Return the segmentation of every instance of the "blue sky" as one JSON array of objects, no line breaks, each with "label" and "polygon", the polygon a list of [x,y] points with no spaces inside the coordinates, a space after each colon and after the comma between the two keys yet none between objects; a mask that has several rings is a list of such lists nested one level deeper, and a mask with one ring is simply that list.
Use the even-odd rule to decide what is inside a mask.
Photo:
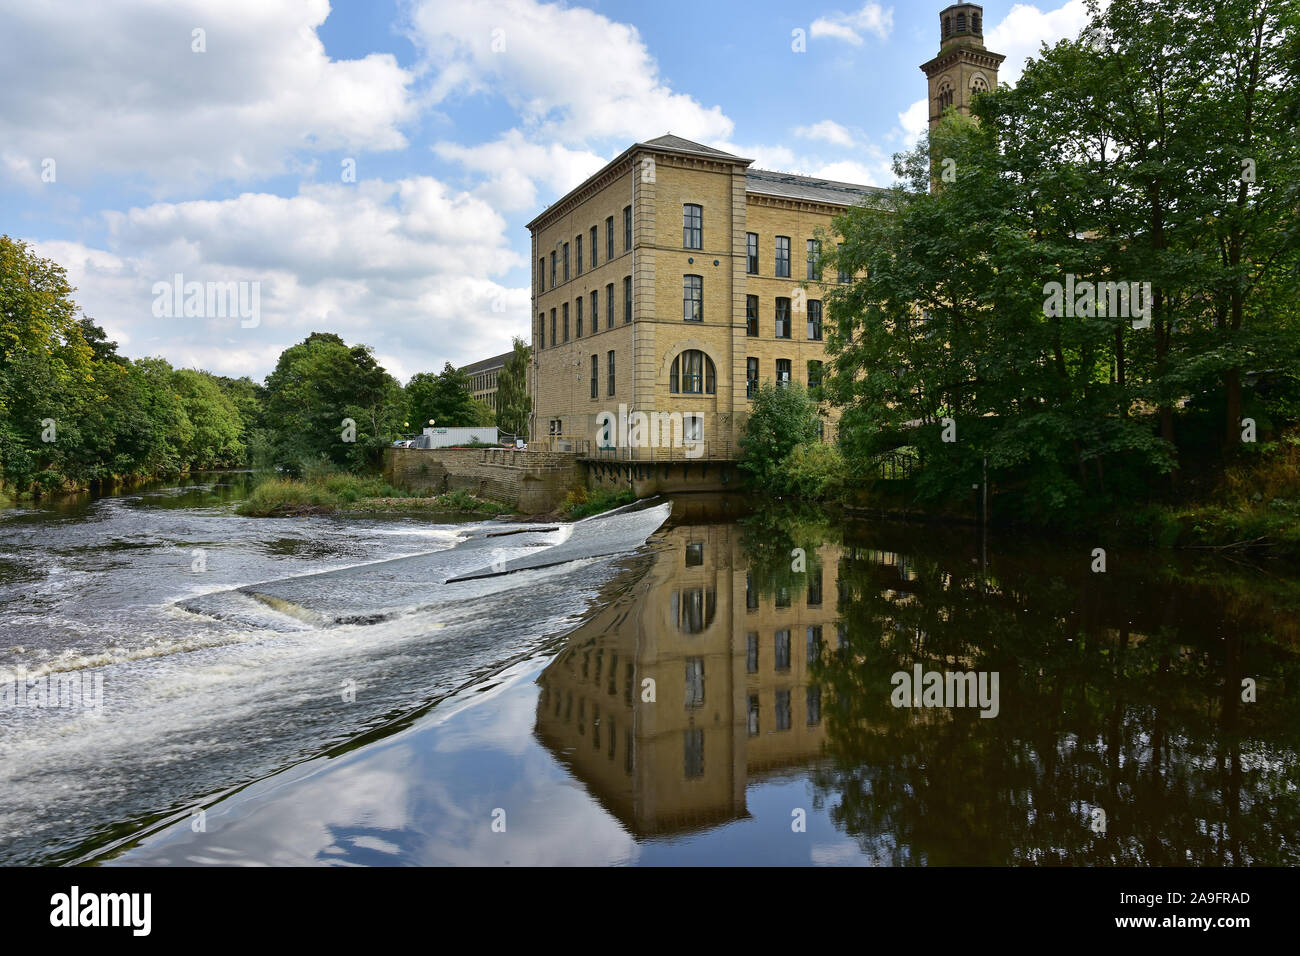
[{"label": "blue sky", "polygon": [[[84,311],[107,329],[127,356],[161,355],[176,364],[262,379],[284,348],[321,329],[371,346],[398,378],[503,352],[529,329],[529,239],[524,223],[631,143],[670,132],[754,158],[758,166],[888,186],[891,154],[911,146],[925,122],[925,82],[918,65],[937,53],[940,2],[780,4],[768,1],[546,3],[539,0],[293,0],[70,0],[8,4],[0,37],[0,79],[12,94],[0,99],[0,231],[24,239],[67,268]],[[1007,56],[1001,79],[1013,82],[1040,44],[1075,35],[1086,20],[1083,0],[985,3],[985,44]],[[220,315],[158,316],[156,288],[180,274],[184,282],[256,284],[259,308],[255,321]]]}]

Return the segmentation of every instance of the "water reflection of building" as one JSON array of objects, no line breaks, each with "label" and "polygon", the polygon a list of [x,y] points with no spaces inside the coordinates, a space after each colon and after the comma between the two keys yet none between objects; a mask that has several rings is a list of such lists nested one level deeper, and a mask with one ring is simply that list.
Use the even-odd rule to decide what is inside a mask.
[{"label": "water reflection of building", "polygon": [[825,735],[820,688],[810,680],[810,666],[827,642],[835,642],[838,548],[823,548],[818,556],[809,555],[809,573],[793,576],[798,585],[761,596],[739,549],[740,528],[720,525],[680,526],[668,532],[648,572],[636,586],[578,630],[541,676],[536,734],[636,835],[671,833],[745,816],[746,783],[754,776],[805,763],[820,754]]}]

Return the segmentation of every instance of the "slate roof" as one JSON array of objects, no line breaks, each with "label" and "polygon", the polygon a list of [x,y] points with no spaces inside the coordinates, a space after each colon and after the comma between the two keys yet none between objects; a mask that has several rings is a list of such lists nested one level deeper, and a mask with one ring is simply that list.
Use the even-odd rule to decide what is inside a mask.
[{"label": "slate roof", "polygon": [[884,188],[840,182],[815,177],[751,168],[746,171],[746,190],[750,193],[847,206],[856,204],[865,198],[885,193]]}]

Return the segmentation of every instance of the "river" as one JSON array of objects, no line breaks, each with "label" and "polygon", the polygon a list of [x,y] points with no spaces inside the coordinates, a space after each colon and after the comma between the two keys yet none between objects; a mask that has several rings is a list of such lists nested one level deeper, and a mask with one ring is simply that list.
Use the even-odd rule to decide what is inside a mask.
[{"label": "river", "polygon": [[[972,529],[941,530],[777,508],[746,515],[740,498],[689,498],[559,527],[388,515],[255,519],[233,514],[247,477],[220,474],[113,496],[0,514],[0,691],[0,863],[305,864],[756,863],[885,865],[1012,864],[1171,865],[1291,864],[1300,861],[1297,575],[1211,556],[1111,552],[1097,574],[1088,542],[980,541]],[[986,699],[899,701],[897,687],[916,673],[969,674]],[[61,699],[48,688],[76,676],[80,699]]]}]

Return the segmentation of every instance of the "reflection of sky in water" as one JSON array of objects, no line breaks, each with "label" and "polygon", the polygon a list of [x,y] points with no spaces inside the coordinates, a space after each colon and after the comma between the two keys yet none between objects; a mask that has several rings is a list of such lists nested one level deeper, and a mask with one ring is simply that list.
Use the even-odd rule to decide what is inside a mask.
[{"label": "reflection of sky in water", "polygon": [[[812,786],[803,772],[753,783],[747,794],[749,817],[688,835],[639,842],[531,735],[536,714],[538,661],[518,665],[491,695],[468,692],[451,714],[433,714],[398,735],[337,759],[319,759],[257,784],[207,812],[206,833],[194,833],[185,819],[114,861],[127,864],[418,865],[786,864],[862,864],[871,862],[851,839],[835,829],[826,812],[813,806]],[[492,832],[493,810],[506,810],[506,833]],[[806,810],[806,832],[793,832],[792,809]]]}]

